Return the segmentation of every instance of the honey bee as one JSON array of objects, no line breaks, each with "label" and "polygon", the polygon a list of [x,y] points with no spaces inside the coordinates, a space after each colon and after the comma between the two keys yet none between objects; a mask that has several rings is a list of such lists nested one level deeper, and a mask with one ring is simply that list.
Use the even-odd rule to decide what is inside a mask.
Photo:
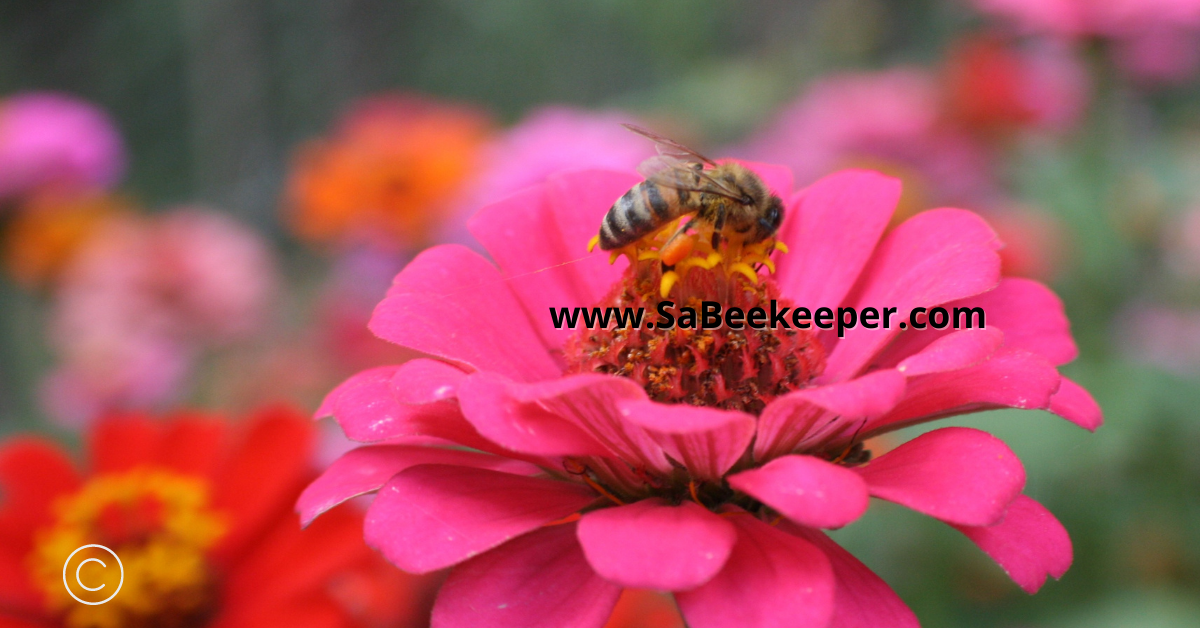
[{"label": "honey bee", "polygon": [[697,226],[696,221],[712,226],[712,246],[716,250],[722,239],[748,244],[760,243],[776,234],[783,217],[782,199],[770,192],[760,177],[749,169],[735,163],[720,164],[674,141],[633,125],[625,124],[625,128],[655,141],[659,155],[639,165],[639,172],[647,179],[629,190],[612,205],[603,219],[599,235],[600,248],[606,250],[620,249],[653,233],[664,225],[684,215],[695,214],[693,219],[681,225],[662,248],[664,265],[671,266],[691,251],[675,245],[687,230]]}]

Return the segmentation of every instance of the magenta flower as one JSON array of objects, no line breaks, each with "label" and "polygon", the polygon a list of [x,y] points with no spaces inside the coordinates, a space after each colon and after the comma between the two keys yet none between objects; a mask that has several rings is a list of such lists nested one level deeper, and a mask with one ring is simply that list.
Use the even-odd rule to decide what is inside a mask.
[{"label": "magenta flower", "polygon": [[0,199],[26,194],[44,186],[90,189],[107,189],[116,184],[124,171],[125,158],[122,140],[112,120],[95,106],[70,96],[52,93],[26,93],[0,100]]},{"label": "magenta flower", "polygon": [[972,0],[981,10],[1015,19],[1026,29],[1050,31],[1060,35],[1075,36],[1093,34],[1133,33],[1157,23],[1191,26],[1200,25],[1200,2],[1195,0]]},{"label": "magenta flower", "polygon": [[495,141],[489,152],[489,163],[481,175],[479,192],[484,205],[497,201],[526,187],[543,182],[549,176],[560,171],[586,169],[632,169],[655,152],[643,139],[621,127],[619,123],[631,119],[628,115],[611,112],[590,112],[562,106],[548,106],[533,112]]},{"label": "magenta flower", "polygon": [[884,233],[900,193],[898,181],[867,171],[842,171],[794,194],[789,170],[750,164],[784,200],[788,212],[778,238],[792,252],[774,257],[775,274],[693,265],[669,293],[673,301],[710,300],[737,306],[873,307],[894,306],[902,319],[915,307],[981,306],[986,310],[988,328],[939,331],[853,328],[844,335],[808,330],[554,329],[547,308],[644,305],[659,301],[661,266],[657,259],[609,265],[607,253],[582,254],[611,203],[641,179],[630,172],[588,171],[561,174],[481,211],[470,226],[496,263],[456,244],[423,252],[400,273],[369,324],[376,335],[430,356],[359,373],[333,391],[316,414],[335,417],[351,439],[373,444],[346,453],[304,492],[297,506],[305,523],[351,497],[377,491],[364,525],[367,541],[403,570],[422,573],[453,567],[433,610],[433,626],[602,626],[623,587],[672,591],[687,622],[695,628],[758,626],[917,626],[914,615],[884,582],[822,532],[857,520],[876,496],[943,520],[973,541],[1029,593],[1065,572],[1073,558],[1065,529],[1044,507],[1022,494],[1025,472],[1016,455],[994,436],[969,428],[944,428],[924,434],[868,462],[862,439],[945,416],[1003,407],[1046,409],[1090,430],[1101,424],[1101,412],[1085,390],[1055,370],[1077,354],[1061,304],[1049,288],[1028,279],[1001,279],[997,236],[979,216],[956,208],[926,211]]},{"label": "magenta flower", "polygon": [[1084,37],[1098,37],[1110,40],[1115,44],[1117,61],[1135,77],[1158,82],[1179,82],[1193,76],[1200,66],[1200,1],[1194,0],[972,0],[979,10],[1010,20],[1021,30],[1072,39]]},{"label": "magenta flower", "polygon": [[58,424],[75,429],[83,427],[99,416],[116,409],[144,409],[165,407],[178,401],[195,357],[188,347],[153,332],[142,333],[132,329],[119,336],[99,332],[86,339],[87,344],[74,346],[69,352],[59,352],[64,361],[42,380],[38,393],[40,407]]},{"label": "magenta flower", "polygon": [[[966,133],[945,124],[944,96],[934,76],[919,68],[902,67],[883,71],[844,73],[826,77],[812,84],[737,152],[749,158],[790,166],[799,183],[807,184],[842,168],[863,166],[903,177],[907,185],[905,197],[931,195],[937,203],[978,205],[1002,196],[994,180],[993,158],[985,146]],[[919,207],[901,207],[901,214],[910,214]],[[914,203],[921,208],[927,207],[922,198]]]}]

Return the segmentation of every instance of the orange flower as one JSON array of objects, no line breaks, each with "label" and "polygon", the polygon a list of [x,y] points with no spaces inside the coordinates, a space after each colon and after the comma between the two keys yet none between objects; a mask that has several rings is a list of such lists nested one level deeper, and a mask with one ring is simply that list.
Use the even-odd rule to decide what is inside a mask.
[{"label": "orange flower", "polygon": [[74,195],[48,194],[37,196],[22,205],[22,210],[15,215],[4,236],[3,245],[4,264],[13,278],[30,287],[44,285],[54,280],[74,254],[93,232],[106,220],[129,210],[130,204],[123,198],[98,193],[78,196]]},{"label": "orange flower", "polygon": [[[291,508],[302,486],[313,477],[309,454],[314,430],[308,420],[286,407],[262,410],[237,429],[221,420],[189,413],[158,422],[139,416],[111,417],[97,424],[88,439],[90,470],[80,474],[58,446],[34,437],[17,437],[0,447],[0,490],[6,499],[0,511],[0,627],[121,628],[135,626],[200,626],[239,628],[269,624],[327,628],[417,625],[429,591],[425,581],[392,569],[361,541],[362,516],[350,506],[302,531]],[[119,571],[110,555],[95,547],[73,552],[90,543],[110,548],[120,561]],[[94,606],[78,602],[99,602],[115,592],[109,601]]]},{"label": "orange flower", "polygon": [[472,109],[403,95],[374,98],[354,107],[331,136],[310,143],[299,151],[287,188],[287,208],[292,227],[301,238],[316,242],[358,240],[404,248],[422,247],[427,244],[438,224],[449,215],[452,205],[475,170],[489,129],[485,116]]}]

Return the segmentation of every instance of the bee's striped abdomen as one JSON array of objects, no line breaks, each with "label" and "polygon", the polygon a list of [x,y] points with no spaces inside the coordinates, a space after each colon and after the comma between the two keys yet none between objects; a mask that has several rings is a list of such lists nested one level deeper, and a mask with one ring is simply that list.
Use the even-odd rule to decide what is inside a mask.
[{"label": "bee's striped abdomen", "polygon": [[648,235],[666,223],[682,214],[679,196],[676,190],[664,187],[649,181],[643,181],[629,190],[616,201],[605,216],[600,229],[600,248],[606,250],[617,249],[628,245]]}]

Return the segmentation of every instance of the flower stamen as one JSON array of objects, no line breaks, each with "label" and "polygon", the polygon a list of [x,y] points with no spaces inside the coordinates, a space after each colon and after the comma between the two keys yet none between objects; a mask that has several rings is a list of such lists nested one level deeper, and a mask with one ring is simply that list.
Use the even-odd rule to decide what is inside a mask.
[{"label": "flower stamen", "polygon": [[[206,552],[223,536],[226,528],[223,519],[209,508],[207,484],[202,480],[156,469],[136,469],[127,472],[97,476],[76,493],[55,503],[56,523],[38,533],[29,559],[34,580],[43,591],[50,610],[62,614],[67,628],[117,628],[130,625],[183,625],[204,616],[213,601],[216,590]],[[74,549],[89,543],[98,543],[113,550],[122,559],[123,571],[120,594],[104,605],[92,606],[75,603],[63,587],[63,563]],[[106,580],[114,574],[105,572],[105,591],[114,590],[118,582]]]},{"label": "flower stamen", "polygon": [[[757,284],[759,279],[758,267],[764,267],[772,274],[776,268],[769,256],[776,251],[787,253],[788,246],[772,239],[747,245],[734,237],[714,238],[714,227],[687,215],[663,225],[660,229],[636,242],[611,252],[610,264],[624,254],[634,266],[639,262],[660,261],[664,267],[659,291],[663,299],[667,297],[675,286],[693,269],[711,270],[720,266],[726,275],[739,274]],[[598,234],[588,242],[588,252],[593,251],[599,242]],[[713,242],[723,243],[723,251],[714,246]],[[697,227],[695,232],[690,232],[693,226]]]},{"label": "flower stamen", "polygon": [[576,476],[598,493],[618,505],[625,505],[625,502],[614,495],[600,484],[590,477],[590,470],[588,466],[573,458],[566,458],[563,462],[564,469],[570,474]]}]

